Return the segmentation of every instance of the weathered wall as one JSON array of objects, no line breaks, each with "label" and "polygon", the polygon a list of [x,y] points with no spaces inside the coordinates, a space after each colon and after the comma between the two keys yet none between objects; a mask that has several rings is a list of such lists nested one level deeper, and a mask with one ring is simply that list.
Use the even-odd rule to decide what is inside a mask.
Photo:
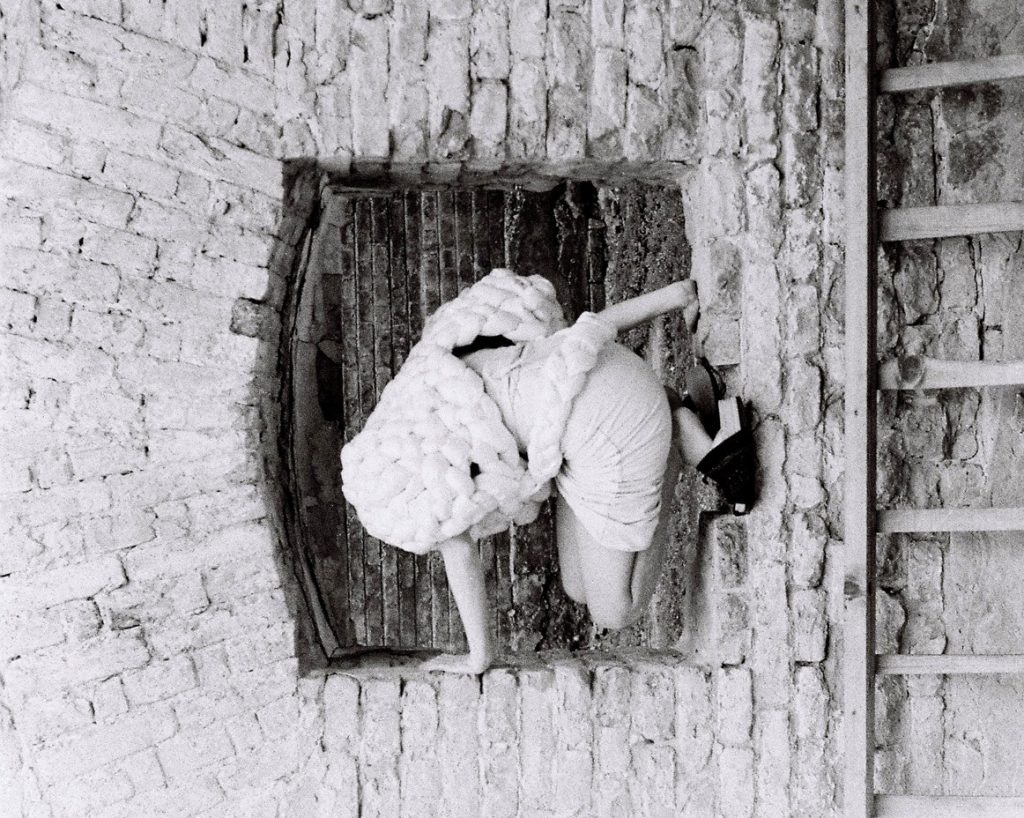
[{"label": "weathered wall", "polygon": [[[350,815],[414,815],[675,814],[691,816],[824,816],[837,812],[838,629],[840,608],[841,346],[841,15],[838,0],[477,2],[293,1],[237,3],[3,0],[3,313],[5,446],[0,577],[4,603],[0,664],[0,802],[15,815]],[[281,159],[315,157],[343,174],[354,159],[467,163],[542,162],[555,169],[582,160],[676,160],[704,313],[698,333],[708,353],[753,402],[764,461],[763,502],[739,527],[712,522],[703,553],[688,556],[693,590],[681,604],[690,623],[679,658],[492,671],[481,681],[365,674],[299,677],[295,642],[305,611],[272,523],[274,492],[259,454],[272,449],[276,418],[257,407],[277,386],[268,356],[297,230],[282,192]],[[232,324],[260,326],[255,338],[231,332]]]},{"label": "weathered wall", "polygon": [[[923,354],[957,360],[1019,360],[1024,354],[1024,250],[1019,233],[905,243],[886,247],[881,260],[880,348],[889,354]],[[880,688],[879,790],[897,793],[1007,795],[1024,793],[1019,738],[1024,721],[1020,702],[1024,689],[1018,677],[891,677]],[[879,609],[884,652],[943,653],[1020,653],[1024,610],[1017,587],[1024,567],[1021,533],[894,536],[882,552]],[[961,390],[886,398],[880,424],[880,503],[889,506],[1021,506],[1024,502],[1024,401],[1015,389]],[[881,198],[890,206],[1016,200],[1024,186],[1024,90],[1019,83],[1003,83],[884,100],[881,110]],[[975,58],[1024,52],[1023,16],[1017,2],[920,3],[885,18],[881,63],[903,65],[930,60]]]}]

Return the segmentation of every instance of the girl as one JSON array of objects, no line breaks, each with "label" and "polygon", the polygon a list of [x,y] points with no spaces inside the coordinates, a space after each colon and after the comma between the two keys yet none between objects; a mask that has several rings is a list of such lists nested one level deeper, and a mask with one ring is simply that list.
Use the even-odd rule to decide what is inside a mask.
[{"label": "girl", "polygon": [[[469,414],[482,414],[494,402],[516,458],[527,453],[522,469],[546,475],[555,471],[557,548],[563,587],[571,599],[586,605],[596,626],[618,630],[637,621],[644,613],[655,588],[668,546],[668,517],[677,476],[684,461],[716,481],[739,514],[752,503],[755,464],[751,437],[738,399],[722,400],[722,385],[706,362],[688,372],[686,400],[663,387],[647,362],[613,341],[616,334],[679,308],[692,332],[699,307],[695,285],[685,280],[580,318],[574,326],[553,335],[518,341],[506,302],[460,334],[468,343],[443,330],[444,320],[428,321],[423,341],[445,337],[443,366],[455,366],[449,355],[480,377],[484,402]],[[445,405],[432,408],[430,421],[414,427],[428,437],[438,414],[452,425],[423,446],[411,467],[406,437],[380,438],[382,426],[401,427],[401,410],[385,389],[380,405],[387,404],[362,453],[343,451],[343,474],[388,488],[388,513],[373,521],[367,492],[348,481],[345,491],[371,533],[415,551],[411,529],[375,532],[371,525],[391,525],[398,510],[418,504],[417,513],[441,506],[433,533],[417,535],[442,553],[449,584],[467,635],[469,654],[439,656],[424,663],[422,669],[479,674],[493,662],[494,650],[489,634],[483,566],[474,539],[509,524],[533,517],[539,504],[530,505],[527,513],[511,511],[498,479],[480,469],[499,460],[461,450],[444,436],[458,438],[460,429]],[[536,276],[527,279],[497,270],[455,300],[480,291],[480,304],[495,302],[492,291],[480,287],[490,279],[505,288],[529,306],[524,315],[548,318],[543,300],[529,299],[538,287],[556,306],[550,284]],[[493,494],[498,496],[492,514],[464,530],[463,511]],[[359,474],[356,468],[387,450],[395,459]],[[554,463],[546,472],[539,464],[551,451],[537,442],[555,437]],[[410,355],[409,372],[436,372],[418,363],[428,357]],[[552,340],[586,338],[567,353]],[[453,501],[436,486],[462,487]],[[478,450],[479,434],[471,430],[461,435]],[[394,486],[417,489],[399,502]],[[551,358],[559,353],[568,363],[553,367]],[[461,405],[473,399],[461,393],[451,400]],[[565,408],[561,416],[556,407],[560,393]],[[466,466],[469,481],[454,468]],[[464,519],[480,520],[480,511]],[[442,319],[447,304],[434,315]]]}]

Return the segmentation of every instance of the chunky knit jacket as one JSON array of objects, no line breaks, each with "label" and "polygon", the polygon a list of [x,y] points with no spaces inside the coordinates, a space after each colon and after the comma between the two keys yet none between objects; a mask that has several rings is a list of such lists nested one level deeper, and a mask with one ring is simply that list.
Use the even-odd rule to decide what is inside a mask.
[{"label": "chunky knit jacket", "polygon": [[[551,283],[540,276],[523,277],[498,268],[439,308],[426,322],[421,340],[415,344],[397,376],[386,387],[363,429],[341,451],[343,491],[370,535],[414,553],[423,553],[462,533],[476,539],[534,520],[562,463],[561,439],[572,403],[597,359],[601,347],[615,337],[615,328],[592,313],[584,313],[573,326],[567,327]],[[535,341],[544,346],[540,381],[534,396],[542,410],[529,432],[525,462],[494,401],[485,393],[482,379],[452,353],[455,348],[469,344],[478,336],[503,336],[514,342]]]}]

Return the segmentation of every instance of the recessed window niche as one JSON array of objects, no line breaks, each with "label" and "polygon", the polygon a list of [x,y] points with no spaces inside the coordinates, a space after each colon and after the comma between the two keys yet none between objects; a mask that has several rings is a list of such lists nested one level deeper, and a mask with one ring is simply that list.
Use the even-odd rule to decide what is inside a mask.
[{"label": "recessed window niche", "polygon": [[[460,650],[466,642],[439,554],[415,557],[367,535],[341,494],[339,448],[360,430],[385,385],[401,366],[429,314],[495,267],[508,267],[521,274],[541,274],[553,282],[568,319],[689,275],[690,256],[684,233],[682,197],[677,187],[662,180],[576,175],[575,179],[521,172],[511,179],[498,175],[446,184],[392,181],[392,177],[341,177],[317,168],[310,218],[305,222],[284,305],[281,363],[282,387],[281,460],[286,529],[327,656],[337,658],[369,651]],[[556,648],[671,647],[682,631],[684,552],[696,538],[697,509],[684,501],[677,511],[672,551],[650,615],[629,630],[610,634],[594,629],[583,608],[569,600],[560,587],[551,508],[546,508],[536,522],[480,542],[491,603],[491,626],[500,651],[517,653]],[[618,339],[652,362],[667,383],[690,357],[689,339],[678,316],[668,316]],[[693,494],[692,474],[686,474],[679,492]]]}]

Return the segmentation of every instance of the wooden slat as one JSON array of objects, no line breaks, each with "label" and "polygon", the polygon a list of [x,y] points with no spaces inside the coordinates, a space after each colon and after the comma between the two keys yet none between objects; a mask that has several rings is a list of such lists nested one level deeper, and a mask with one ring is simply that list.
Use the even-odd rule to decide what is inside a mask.
[{"label": "wooden slat", "polygon": [[979,362],[949,361],[917,356],[909,356],[902,359],[893,359],[881,364],[879,371],[879,388],[883,390],[918,389],[935,389],[1024,385],[1024,361],[998,362],[983,361]]},{"label": "wooden slat", "polygon": [[996,202],[992,203],[903,208],[884,211],[881,216],[881,241],[898,241],[970,235],[985,233],[1024,231],[1024,202]]},{"label": "wooden slat", "polygon": [[875,798],[877,818],[1020,818],[1024,813],[1024,798],[1019,797],[979,796],[932,796],[910,795],[880,795]]},{"label": "wooden slat", "polygon": [[876,298],[877,260],[875,166],[875,106],[873,58],[875,41],[873,0],[847,0],[845,7],[846,35],[846,173],[846,276],[845,305],[846,347],[844,524],[845,528],[844,636],[843,677],[844,703],[844,818],[869,818],[873,811],[874,640],[876,419]]},{"label": "wooden slat", "polygon": [[964,85],[1024,78],[1024,55],[1007,55],[982,59],[940,62],[923,65],[888,69],[881,72],[878,89],[884,93],[893,93]]},{"label": "wooden slat", "polygon": [[909,532],[923,533],[936,532],[1024,531],[1024,508],[1005,507],[1001,508],[947,508],[878,510],[879,531],[884,533]]},{"label": "wooden slat", "polygon": [[899,655],[891,654],[876,657],[878,674],[890,675],[933,674],[945,675],[961,674],[965,675],[982,674],[1024,673],[1024,655]]}]

